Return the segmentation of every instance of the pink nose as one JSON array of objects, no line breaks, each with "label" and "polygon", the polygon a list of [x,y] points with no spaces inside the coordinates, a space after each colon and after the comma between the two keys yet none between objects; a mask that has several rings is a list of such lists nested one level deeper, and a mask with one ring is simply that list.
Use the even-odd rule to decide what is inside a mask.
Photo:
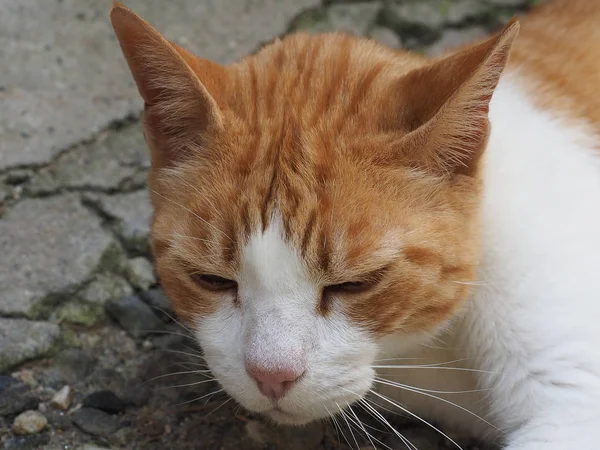
[{"label": "pink nose", "polygon": [[291,386],[302,376],[303,372],[299,372],[292,370],[283,370],[267,371],[248,365],[247,370],[249,374],[256,382],[261,393],[269,398],[278,399],[284,396]]}]

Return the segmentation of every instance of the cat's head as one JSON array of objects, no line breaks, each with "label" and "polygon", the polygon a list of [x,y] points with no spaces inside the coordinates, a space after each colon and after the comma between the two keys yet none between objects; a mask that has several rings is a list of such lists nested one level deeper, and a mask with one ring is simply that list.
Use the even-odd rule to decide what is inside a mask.
[{"label": "cat's head", "polygon": [[279,422],[298,424],[326,416],[366,394],[374,379],[373,365],[383,339],[393,334],[399,342],[411,342],[439,331],[457,313],[469,294],[469,282],[475,280],[479,256],[480,161],[489,133],[488,105],[519,27],[515,22],[499,35],[448,58],[432,62],[415,55],[392,51],[366,39],[336,34],[317,36],[298,34],[278,40],[237,63],[226,66],[200,59],[170,42],[125,7],[115,5],[111,20],[145,104],[144,132],[153,157],[149,182],[155,211],[151,243],[161,281],[180,319],[195,332],[211,370],[228,393],[250,410],[264,413]]}]

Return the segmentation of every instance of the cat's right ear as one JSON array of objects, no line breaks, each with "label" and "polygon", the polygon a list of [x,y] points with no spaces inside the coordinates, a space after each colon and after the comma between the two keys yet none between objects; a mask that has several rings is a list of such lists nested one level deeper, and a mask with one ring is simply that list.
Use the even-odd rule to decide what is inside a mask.
[{"label": "cat's right ear", "polygon": [[152,151],[152,161],[154,167],[164,167],[175,163],[196,147],[205,133],[222,127],[222,116],[214,96],[220,90],[218,85],[224,78],[225,68],[209,61],[201,59],[170,42],[144,20],[129,9],[115,1],[110,13],[111,22],[138,89],[144,101],[144,121],[145,133]]}]

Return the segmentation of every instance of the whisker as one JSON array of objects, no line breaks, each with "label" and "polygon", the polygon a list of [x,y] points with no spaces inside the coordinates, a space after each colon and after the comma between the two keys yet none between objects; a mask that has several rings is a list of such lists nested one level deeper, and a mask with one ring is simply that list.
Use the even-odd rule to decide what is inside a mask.
[{"label": "whisker", "polygon": [[459,449],[464,450],[462,447],[446,434],[436,427],[427,421],[416,414],[403,407],[398,403],[393,401],[387,397],[382,395],[371,389],[370,392],[387,402],[404,411],[408,414],[422,422],[433,429],[439,433],[447,439]]},{"label": "whisker", "polygon": [[360,450],[360,447],[353,432],[349,422],[348,421],[345,413],[339,405],[339,404],[335,403],[338,408],[340,412],[342,417],[346,423],[353,439],[356,445],[357,450]]},{"label": "whisker", "polygon": [[186,370],[188,371],[184,371],[176,372],[160,375],[145,381],[144,383],[146,383],[154,381],[171,376],[181,375],[188,374],[193,374],[206,375],[202,372],[211,372],[208,370],[204,371],[192,370]]},{"label": "whisker", "polygon": [[496,372],[487,371],[485,370],[465,368],[448,367],[438,366],[425,365],[421,366],[417,365],[384,365],[380,366],[371,366],[372,368],[379,369],[425,369],[448,370],[453,370],[469,372],[486,373],[491,374],[495,374]]},{"label": "whisker", "polygon": [[485,281],[452,281],[452,283],[453,283],[461,285],[482,286],[490,285],[489,284],[489,283]]},{"label": "whisker", "polygon": [[234,242],[232,238],[224,232],[212,224],[190,209],[166,197],[159,193],[154,189],[152,192],[167,201],[176,205],[180,207],[194,216],[199,219],[208,226],[222,235],[227,238],[230,242]]},{"label": "whisker", "polygon": [[375,450],[376,450],[376,447],[372,439],[372,438],[371,434],[367,431],[364,425],[360,420],[357,415],[356,413],[348,402],[346,402],[348,409],[353,415],[356,420],[356,421],[362,430],[365,434],[370,443]]},{"label": "whisker", "polygon": [[185,387],[194,386],[210,382],[214,382],[216,378],[211,378],[209,379],[196,382],[183,384],[179,385],[169,386],[158,388],[158,390],[163,390],[180,388]]},{"label": "whisker", "polygon": [[180,354],[192,357],[196,359],[203,359],[202,355],[198,353],[191,353],[178,350],[174,350],[166,349],[161,351],[163,351],[163,352],[176,354]]},{"label": "whisker", "polygon": [[209,393],[197,398],[187,401],[174,405],[176,406],[180,406],[198,401],[199,401],[205,398],[209,397],[209,398],[214,395],[223,391],[223,389],[222,388],[215,391]]},{"label": "whisker", "polygon": [[388,427],[406,446],[410,450],[418,450],[407,438],[396,430],[383,415],[382,415],[374,408],[370,405],[366,399],[361,399],[360,403],[367,412],[380,421],[383,425]]},{"label": "whisker", "polygon": [[[348,445],[348,447],[352,447],[349,441],[345,435],[341,426],[337,420],[335,416],[335,414],[330,413],[326,406],[325,407],[334,423],[335,425],[336,423],[336,432],[338,427],[339,427],[340,433],[345,441]],[[339,434],[338,436],[338,443],[339,441]]]},{"label": "whisker", "polygon": [[424,388],[413,386],[408,385],[400,383],[380,377],[375,377],[375,382],[381,382],[384,384],[392,383],[395,386],[403,388],[405,387],[423,392],[442,394],[461,394],[470,393],[485,392],[491,389],[477,389],[457,391],[444,391],[432,390]]},{"label": "whisker", "polygon": [[207,417],[222,407],[230,401],[232,400],[232,397],[230,397],[227,399],[216,408],[212,410],[204,416]]},{"label": "whisker", "polygon": [[502,431],[491,423],[470,410],[459,405],[446,399],[432,395],[417,388],[410,386],[392,382],[387,380],[376,379],[375,382],[382,384],[400,388],[410,392],[417,393],[438,400],[456,407],[464,411],[480,420],[500,432]]}]

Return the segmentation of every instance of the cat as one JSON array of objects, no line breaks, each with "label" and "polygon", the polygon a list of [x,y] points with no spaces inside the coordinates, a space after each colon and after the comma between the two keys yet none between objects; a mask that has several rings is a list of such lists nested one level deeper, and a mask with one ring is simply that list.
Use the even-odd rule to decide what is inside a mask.
[{"label": "cat", "polygon": [[225,66],[200,58],[169,41],[129,9],[115,2],[111,21],[144,103],[144,132],[153,162],[148,182],[153,204],[152,248],[160,280],[179,318],[195,333],[209,367],[225,391],[246,408],[282,424],[299,425],[337,414],[355,404],[376,415],[378,405],[487,438],[511,450],[597,449],[600,420],[600,94],[600,3],[593,0],[557,0],[540,6],[520,23],[515,18],[498,34],[434,60],[413,53],[389,49],[369,39],[338,33],[315,35],[296,33],[276,40],[238,62]]}]

